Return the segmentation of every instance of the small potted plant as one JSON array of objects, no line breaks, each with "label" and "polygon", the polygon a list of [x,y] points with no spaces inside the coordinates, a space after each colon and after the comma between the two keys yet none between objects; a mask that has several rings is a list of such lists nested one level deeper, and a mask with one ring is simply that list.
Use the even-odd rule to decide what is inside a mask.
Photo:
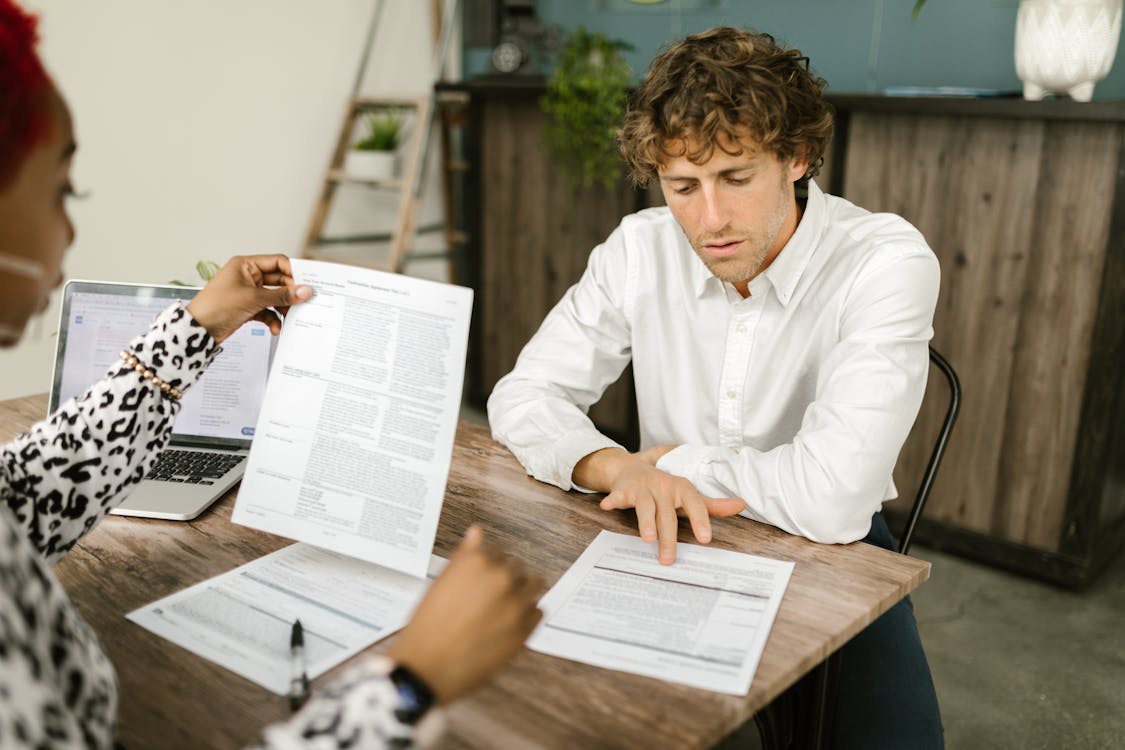
[{"label": "small potted plant", "polygon": [[369,112],[366,117],[367,135],[353,145],[345,160],[345,172],[352,177],[368,180],[383,180],[392,178],[395,173],[397,148],[402,125],[402,121],[398,113],[392,110],[376,112]]}]

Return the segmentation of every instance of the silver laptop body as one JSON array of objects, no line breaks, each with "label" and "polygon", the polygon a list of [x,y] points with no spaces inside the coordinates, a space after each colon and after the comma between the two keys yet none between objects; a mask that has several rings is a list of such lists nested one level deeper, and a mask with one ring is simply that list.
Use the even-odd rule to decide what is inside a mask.
[{"label": "silver laptop body", "polygon": [[[119,515],[176,520],[194,519],[241,479],[265,389],[274,342],[266,326],[254,322],[247,324],[223,343],[223,350],[202,377],[184,394],[170,443],[152,470],[112,512]],[[102,378],[131,339],[147,330],[153,318],[176,300],[187,302],[197,292],[197,288],[72,280],[64,288],[49,406],[50,413],[68,399],[82,394],[89,386]]]}]

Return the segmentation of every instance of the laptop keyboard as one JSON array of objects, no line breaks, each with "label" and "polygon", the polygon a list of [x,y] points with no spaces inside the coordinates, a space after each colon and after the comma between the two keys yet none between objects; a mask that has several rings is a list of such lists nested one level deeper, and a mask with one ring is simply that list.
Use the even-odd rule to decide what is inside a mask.
[{"label": "laptop keyboard", "polygon": [[235,454],[177,450],[173,449],[164,451],[146,477],[150,480],[208,485],[214,484],[214,481],[245,460],[245,455]]}]

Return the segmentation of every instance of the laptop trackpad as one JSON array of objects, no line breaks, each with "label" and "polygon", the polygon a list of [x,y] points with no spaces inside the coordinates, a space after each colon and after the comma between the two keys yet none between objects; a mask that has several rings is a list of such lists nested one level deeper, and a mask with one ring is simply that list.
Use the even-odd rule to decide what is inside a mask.
[{"label": "laptop trackpad", "polygon": [[207,487],[205,492],[199,492],[202,488],[198,485],[173,483],[162,481],[144,480],[131,491],[124,501],[114,508],[111,513],[117,515],[173,520],[191,520],[198,516],[240,480],[242,472],[236,472],[234,476],[220,480],[225,487],[217,483],[213,486]]}]

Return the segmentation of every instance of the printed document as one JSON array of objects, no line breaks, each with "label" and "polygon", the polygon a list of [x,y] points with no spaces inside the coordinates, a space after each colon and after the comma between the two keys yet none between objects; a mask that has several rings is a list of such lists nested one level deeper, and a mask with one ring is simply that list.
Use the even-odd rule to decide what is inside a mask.
[{"label": "printed document", "polygon": [[281,333],[246,469],[232,517],[234,522],[302,541],[422,577],[427,569],[443,500],[460,406],[472,294],[465,288],[366,269],[308,260],[291,260],[296,282],[313,287],[314,298],[291,309]]},{"label": "printed document", "polygon": [[666,567],[657,561],[656,546],[637,537],[602,531],[558,582],[539,602],[545,616],[527,644],[533,650],[601,667],[664,679],[722,693],[746,696],[794,564],[710,547],[678,543],[675,564]]},{"label": "printed document", "polygon": [[[290,683],[290,637],[292,624],[299,618],[304,630],[307,674],[311,680],[353,655],[404,626],[428,586],[429,581],[303,544],[295,544],[129,613],[127,617],[143,627],[278,694],[286,694]],[[429,577],[436,577],[446,561],[432,557]]]}]

